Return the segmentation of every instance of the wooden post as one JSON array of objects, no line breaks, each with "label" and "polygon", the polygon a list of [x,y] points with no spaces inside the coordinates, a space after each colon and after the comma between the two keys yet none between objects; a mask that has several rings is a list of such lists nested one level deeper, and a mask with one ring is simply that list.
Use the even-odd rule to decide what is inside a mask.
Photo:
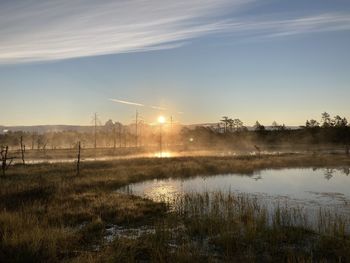
[{"label": "wooden post", "polygon": [[1,146],[1,159],[2,163],[1,168],[2,166],[2,175],[5,176],[6,169],[7,155],[7,151],[8,147]]},{"label": "wooden post", "polygon": [[21,153],[21,155],[23,166],[25,165],[25,159],[24,155],[25,149],[25,145],[23,143],[23,136],[21,136],[20,139]]},{"label": "wooden post", "polygon": [[[2,165],[1,163],[3,177],[4,175],[5,177],[6,171],[11,164],[14,158],[8,158],[8,146],[1,146],[1,152],[0,150],[1,159]],[[7,164],[7,160],[10,160],[9,164],[8,162]]]},{"label": "wooden post", "polygon": [[80,164],[81,148],[81,144],[79,140],[78,144],[78,148],[77,163],[77,171],[76,175],[79,176],[80,174]]}]

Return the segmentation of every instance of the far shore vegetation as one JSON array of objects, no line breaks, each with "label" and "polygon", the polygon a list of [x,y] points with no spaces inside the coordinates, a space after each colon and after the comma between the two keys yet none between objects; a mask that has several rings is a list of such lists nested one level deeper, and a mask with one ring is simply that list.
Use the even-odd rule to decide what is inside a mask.
[{"label": "far shore vegetation", "polygon": [[80,127],[69,130],[61,130],[55,131],[55,127],[50,130],[39,131],[25,129],[25,131],[4,129],[0,134],[0,146],[9,146],[9,151],[18,156],[21,149],[25,149],[27,158],[47,157],[52,158],[75,157],[74,151],[80,141],[86,157],[105,155],[125,155],[159,150],[160,136],[165,149],[177,151],[200,150],[221,150],[226,149],[234,151],[263,151],[284,149],[299,150],[317,149],[321,147],[340,147],[345,151],[349,152],[350,138],[350,126],[346,118],[338,115],[332,117],[324,111],[319,121],[312,119],[306,121],[305,125],[297,127],[291,127],[274,122],[266,127],[258,121],[251,127],[246,127],[240,119],[236,119],[225,116],[216,124],[208,124],[189,126],[184,126],[172,122],[172,118],[165,123],[152,125],[140,121],[126,126],[119,122],[110,120],[101,126]]}]

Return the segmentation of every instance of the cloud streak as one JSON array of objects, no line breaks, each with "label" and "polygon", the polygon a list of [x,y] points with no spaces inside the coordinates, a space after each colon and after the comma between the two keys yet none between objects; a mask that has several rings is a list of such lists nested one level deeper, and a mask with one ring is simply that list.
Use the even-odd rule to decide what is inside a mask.
[{"label": "cloud streak", "polygon": [[30,1],[10,1],[6,3],[0,2],[0,62],[4,63],[34,61],[54,60],[97,55],[155,50],[173,48],[183,44],[182,41],[217,30],[218,24],[214,21],[213,16],[224,12],[227,7],[236,8],[249,1],[237,0],[180,0],[176,1],[170,0],[153,0],[149,1],[139,0],[118,1],[112,0],[99,1],[91,0],[69,0],[51,1],[34,0]]},{"label": "cloud streak", "polygon": [[115,99],[108,99],[111,101],[118,103],[130,105],[135,106],[142,107],[146,107],[151,109],[164,111],[168,111],[168,109],[164,107],[160,106],[156,106],[152,105],[150,106],[140,103],[123,100]]},{"label": "cloud streak", "polygon": [[118,103],[130,105],[143,107],[144,105],[140,103],[132,102],[123,100],[113,99],[108,99],[111,101]]},{"label": "cloud streak", "polygon": [[313,32],[350,30],[350,15],[345,13],[330,13],[284,19],[240,15],[241,10],[250,6],[253,1],[241,0],[152,0],[148,1],[140,0],[117,1],[111,0],[100,1],[90,0],[72,0],[48,1],[34,0],[30,1],[19,0],[0,2],[0,63],[17,63],[56,60],[99,55],[146,51],[176,48],[182,46],[191,39],[211,34],[226,33],[241,35],[277,37]]}]

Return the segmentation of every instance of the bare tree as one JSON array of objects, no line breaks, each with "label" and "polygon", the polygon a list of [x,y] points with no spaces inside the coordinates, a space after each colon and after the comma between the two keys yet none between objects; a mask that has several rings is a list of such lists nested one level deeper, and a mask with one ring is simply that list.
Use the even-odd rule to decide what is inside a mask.
[{"label": "bare tree", "polygon": [[35,132],[33,132],[31,138],[32,139],[31,144],[31,150],[34,150],[35,143],[37,135],[37,133]]}]

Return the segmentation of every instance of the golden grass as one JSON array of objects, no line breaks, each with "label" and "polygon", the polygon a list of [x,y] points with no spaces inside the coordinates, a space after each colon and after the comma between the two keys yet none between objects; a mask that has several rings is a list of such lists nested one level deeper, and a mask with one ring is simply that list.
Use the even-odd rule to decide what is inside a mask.
[{"label": "golden grass", "polygon": [[[337,167],[350,165],[350,158],[339,155],[288,155],[275,156],[207,157],[149,158],[112,161],[86,162],[81,164],[81,175],[77,178],[74,163],[29,165],[25,167],[18,165],[9,168],[6,177],[0,178],[0,262],[46,262],[69,261],[92,262],[111,258],[133,261],[132,253],[143,255],[148,251],[148,246],[152,246],[152,259],[159,261],[166,260],[161,255],[165,249],[161,244],[170,234],[165,231],[158,231],[159,235],[147,237],[147,245],[141,240],[118,241],[111,245],[106,244],[103,238],[106,224],[130,225],[153,224],[168,217],[165,205],[137,197],[115,192],[116,189],[130,183],[153,178],[180,177],[236,172],[241,173],[251,173],[256,170],[268,168],[301,167]],[[192,243],[182,241],[181,245],[169,255],[175,254],[174,258],[185,261],[190,257],[197,259],[204,258],[194,250]],[[190,233],[208,234],[203,230],[206,222],[198,221],[204,225],[189,224]],[[236,220],[243,222],[251,220],[248,214]],[[115,250],[115,245],[119,246],[120,256],[116,256],[110,249]],[[219,215],[216,222],[222,224],[223,220]],[[231,238],[222,232],[222,238]],[[254,252],[245,251],[251,256]],[[325,244],[331,241],[324,239]],[[256,231],[254,227],[248,231]],[[100,250],[95,252],[97,246]],[[190,256],[186,251],[191,251]],[[210,254],[206,259],[210,260]]]}]

